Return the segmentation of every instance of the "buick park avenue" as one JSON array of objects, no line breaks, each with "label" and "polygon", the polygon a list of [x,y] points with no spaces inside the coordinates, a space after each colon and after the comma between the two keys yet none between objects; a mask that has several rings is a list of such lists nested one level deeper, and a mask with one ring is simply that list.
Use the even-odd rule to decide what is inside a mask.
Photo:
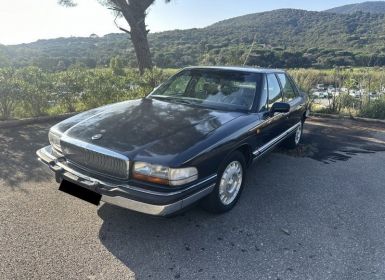
[{"label": "buick park avenue", "polygon": [[219,213],[232,209],[239,199],[244,185],[247,168],[256,160],[278,145],[294,148],[300,143],[304,124],[307,115],[306,96],[300,92],[290,76],[285,71],[268,69],[225,67],[190,67],[181,71],[169,79],[143,99],[123,102],[102,107],[82,113],[61,122],[51,128],[48,134],[50,145],[37,151],[38,158],[54,172],[58,183],[69,183],[73,189],[85,190],[96,196],[97,204],[101,201],[136,211],[153,215],[166,216],[177,213],[198,202],[208,211]]}]

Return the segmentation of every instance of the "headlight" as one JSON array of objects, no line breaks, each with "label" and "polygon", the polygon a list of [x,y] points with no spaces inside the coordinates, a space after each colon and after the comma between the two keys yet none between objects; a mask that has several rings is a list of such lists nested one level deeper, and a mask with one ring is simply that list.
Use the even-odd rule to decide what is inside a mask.
[{"label": "headlight", "polygon": [[51,130],[50,130],[48,135],[49,141],[52,147],[58,151],[62,152],[61,151],[60,138],[61,137],[59,133],[54,132]]},{"label": "headlight", "polygon": [[178,186],[189,183],[198,179],[198,173],[196,168],[192,167],[175,169],[157,165],[141,162],[135,162],[133,170],[133,177],[136,179],[150,182],[155,183],[167,185]]}]

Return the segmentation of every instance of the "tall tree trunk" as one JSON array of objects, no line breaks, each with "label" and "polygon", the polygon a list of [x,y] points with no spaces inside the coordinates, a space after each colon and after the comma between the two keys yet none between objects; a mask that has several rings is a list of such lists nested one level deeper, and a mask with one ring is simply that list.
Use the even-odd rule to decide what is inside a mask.
[{"label": "tall tree trunk", "polygon": [[139,70],[142,75],[145,69],[150,69],[153,67],[151,54],[148,40],[147,35],[146,27],[144,22],[144,18],[143,17],[143,21],[135,26],[136,27],[131,27],[131,39],[134,46],[135,51],[138,63]]},{"label": "tall tree trunk", "polygon": [[[120,28],[121,30],[126,32],[130,34],[133,45],[136,53],[139,69],[142,75],[145,69],[150,69],[153,67],[151,55],[147,36],[147,32],[145,23],[146,11],[156,0],[102,0],[104,1],[99,0],[102,5],[106,6],[120,14],[121,13],[128,23],[130,27],[130,31]],[[72,7],[76,5],[76,1],[72,0],[58,0],[59,4],[64,5],[62,6]],[[165,0],[166,2],[170,2],[170,0]]]},{"label": "tall tree trunk", "polygon": [[150,69],[153,67],[151,54],[150,50],[147,36],[147,32],[145,22],[146,13],[145,12],[148,7],[154,0],[140,0],[144,2],[140,4],[134,1],[128,3],[123,0],[116,0],[116,3],[118,3],[122,13],[124,17],[128,23],[130,27],[130,32],[132,43],[133,43],[137,59],[140,73],[143,73],[145,69]]}]

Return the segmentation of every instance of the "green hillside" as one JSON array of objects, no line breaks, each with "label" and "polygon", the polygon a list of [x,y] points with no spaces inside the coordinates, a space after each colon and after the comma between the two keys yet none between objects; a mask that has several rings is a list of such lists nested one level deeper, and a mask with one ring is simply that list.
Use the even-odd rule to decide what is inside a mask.
[{"label": "green hillside", "polygon": [[[160,67],[180,67],[199,64],[243,64],[254,37],[256,38],[256,44],[249,59],[247,64],[269,67],[317,67],[348,66],[378,66],[385,65],[385,14],[356,13],[351,15],[288,9],[283,9],[268,12],[252,14],[225,20],[201,29],[177,30],[151,34],[149,38],[155,64]],[[67,68],[74,64],[81,64],[90,68],[108,65],[111,57],[120,56],[126,66],[135,66],[136,62],[132,46],[126,34],[111,34],[98,38],[61,38],[49,40],[40,40],[34,43],[9,46],[0,46],[0,67],[9,65],[19,67],[29,65],[34,65],[51,71],[62,70]]]},{"label": "green hillside", "polygon": [[370,13],[379,14],[384,14],[385,12],[385,1],[370,1],[366,2],[355,4],[346,5],[326,10],[328,12],[342,14],[352,14],[358,12]]}]

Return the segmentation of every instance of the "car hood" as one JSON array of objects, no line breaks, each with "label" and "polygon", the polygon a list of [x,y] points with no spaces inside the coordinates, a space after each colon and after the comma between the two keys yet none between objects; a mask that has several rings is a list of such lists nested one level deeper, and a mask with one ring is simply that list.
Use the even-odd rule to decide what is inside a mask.
[{"label": "car hood", "polygon": [[[241,115],[241,113],[233,112],[226,112],[166,102],[144,98],[145,99],[124,102],[111,105],[89,111],[59,123],[55,128],[68,137],[123,153],[132,158],[140,154],[144,157],[164,156],[169,157],[181,152],[207,136],[211,132]],[[96,134],[100,139],[92,139]]]}]

